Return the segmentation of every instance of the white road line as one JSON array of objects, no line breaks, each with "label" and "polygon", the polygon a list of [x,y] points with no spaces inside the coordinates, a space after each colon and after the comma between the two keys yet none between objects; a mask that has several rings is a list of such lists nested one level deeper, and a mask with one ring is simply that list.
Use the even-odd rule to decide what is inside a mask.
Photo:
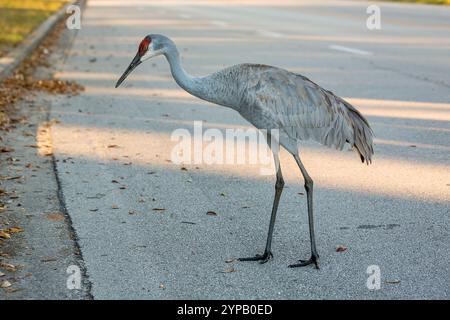
[{"label": "white road line", "polygon": [[187,14],[179,14],[179,17],[183,19],[190,19],[191,17],[191,15]]},{"label": "white road line", "polygon": [[213,20],[209,22],[211,23],[209,24],[221,27],[225,27],[228,26],[228,23],[227,23],[223,21],[215,20]]},{"label": "white road line", "polygon": [[257,33],[263,36],[275,38],[279,38],[283,37],[283,34],[275,32],[264,30],[258,30]]},{"label": "white road line", "polygon": [[340,51],[347,52],[355,54],[366,55],[372,55],[372,52],[367,51],[353,48],[336,45],[330,45],[329,48],[335,50]]}]

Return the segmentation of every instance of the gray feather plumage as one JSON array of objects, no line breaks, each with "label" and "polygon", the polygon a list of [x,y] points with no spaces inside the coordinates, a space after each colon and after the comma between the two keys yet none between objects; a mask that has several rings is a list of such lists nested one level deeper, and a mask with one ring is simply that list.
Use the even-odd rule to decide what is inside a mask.
[{"label": "gray feather plumage", "polygon": [[202,82],[214,84],[206,94],[207,100],[230,107],[236,110],[246,119],[258,128],[267,130],[278,129],[291,140],[291,145],[304,140],[312,140],[327,146],[342,150],[346,142],[354,147],[363,161],[370,163],[373,153],[373,132],[365,118],[350,104],[341,98],[324,89],[304,76],[271,66],[252,64],[240,64],[222,70],[204,78]]}]

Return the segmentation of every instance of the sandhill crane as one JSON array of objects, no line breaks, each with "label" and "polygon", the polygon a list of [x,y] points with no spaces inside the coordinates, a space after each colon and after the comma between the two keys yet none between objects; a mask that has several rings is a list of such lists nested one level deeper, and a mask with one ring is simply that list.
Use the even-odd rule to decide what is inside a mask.
[{"label": "sandhill crane", "polygon": [[[257,128],[270,134],[271,130],[278,130],[277,144],[281,144],[286,150],[292,154],[304,178],[304,185],[307,195],[307,203],[311,249],[311,257],[307,260],[302,260],[288,267],[298,267],[313,264],[319,269],[319,256],[316,248],[313,217],[313,181],[307,172],[299,156],[299,143],[303,140],[311,139],[324,145],[342,150],[346,142],[353,147],[359,155],[362,162],[370,163],[373,152],[373,133],[366,119],[351,105],[343,99],[324,89],[304,76],[271,66],[256,64],[238,64],[204,77],[195,77],[188,74],[181,65],[179,53],[173,41],[162,35],[152,34],[145,37],[141,42],[136,55],[116,84],[116,89],[134,69],[144,61],[163,54],[169,62],[172,75],[179,86],[191,94],[201,99],[236,110],[248,121]],[[276,172],[275,192],[265,250],[263,254],[252,257],[238,259],[242,261],[259,261],[263,264],[272,258],[271,245],[273,232],[278,206],[284,183],[277,149],[270,142],[272,137],[267,137],[268,144],[273,153]]]}]

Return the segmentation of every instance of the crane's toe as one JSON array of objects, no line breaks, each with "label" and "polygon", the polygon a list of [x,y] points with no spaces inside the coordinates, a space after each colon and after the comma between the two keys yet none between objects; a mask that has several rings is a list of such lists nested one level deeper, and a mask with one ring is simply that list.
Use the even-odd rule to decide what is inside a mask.
[{"label": "crane's toe", "polygon": [[306,260],[299,260],[299,263],[289,265],[289,268],[293,268],[307,266],[313,264],[314,264],[316,269],[320,269],[319,266],[319,256],[314,254],[313,254],[310,259]]},{"label": "crane's toe", "polygon": [[273,258],[273,254],[269,251],[270,252],[265,252],[263,255],[257,254],[254,256],[253,257],[239,258],[238,261],[258,261],[262,264],[266,263],[268,261]]}]

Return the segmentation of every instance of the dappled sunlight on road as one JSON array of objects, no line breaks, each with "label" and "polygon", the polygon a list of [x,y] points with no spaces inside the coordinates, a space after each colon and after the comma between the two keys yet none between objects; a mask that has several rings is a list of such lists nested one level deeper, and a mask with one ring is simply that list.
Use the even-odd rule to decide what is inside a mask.
[{"label": "dappled sunlight on road", "polygon": [[450,103],[417,102],[415,101],[399,101],[375,99],[345,98],[351,103],[359,108],[363,114],[370,116],[380,116],[404,119],[412,119],[431,120],[446,121],[450,121]]},{"label": "dappled sunlight on road", "polygon": [[[450,202],[450,196],[448,184],[450,180],[450,172],[449,167],[441,164],[421,163],[414,161],[397,160],[385,155],[375,156],[373,164],[369,166],[361,164],[355,153],[346,151],[342,152],[306,146],[301,150],[302,158],[310,173],[316,182],[316,187],[367,193],[399,198],[413,198],[425,201],[435,201]],[[114,165],[128,165],[169,170],[180,170],[181,166],[171,162],[171,151],[177,142],[170,139],[170,134],[151,131],[143,132],[121,128],[104,128],[73,126],[57,124],[55,128],[59,143],[54,152],[61,158],[68,157],[86,159],[93,162],[105,162]],[[243,165],[222,163],[211,165],[200,164],[184,165],[190,167],[200,167],[199,171],[205,174],[221,176],[236,175],[246,179],[268,179],[260,173],[260,165]],[[283,173],[287,181],[297,183],[301,180],[300,172],[289,154],[282,152],[282,163]],[[203,141],[203,151],[209,143]]]}]

